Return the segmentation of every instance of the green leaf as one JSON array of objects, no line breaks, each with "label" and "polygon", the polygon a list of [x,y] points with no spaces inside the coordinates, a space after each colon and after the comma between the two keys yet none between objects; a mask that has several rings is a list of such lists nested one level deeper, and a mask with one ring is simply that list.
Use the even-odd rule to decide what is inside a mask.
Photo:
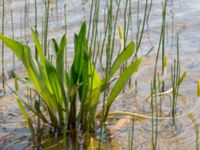
[{"label": "green leaf", "polygon": [[54,56],[56,57],[59,50],[58,44],[55,39],[50,40],[52,41],[51,44],[52,42],[51,46],[52,44],[52,48]]},{"label": "green leaf", "polygon": [[66,40],[66,36],[64,35],[61,41],[60,47],[56,60],[56,68],[58,77],[61,83],[62,81],[62,84],[65,80],[65,56]]},{"label": "green leaf", "polygon": [[84,22],[81,27],[79,34],[76,38],[75,43],[75,55],[73,65],[75,71],[78,75],[79,76],[82,72],[84,68],[83,69],[84,59],[84,50],[85,52],[87,48],[86,39],[86,23]]},{"label": "green leaf", "polygon": [[45,56],[43,52],[42,47],[39,40],[37,35],[33,29],[31,29],[32,33],[32,37],[36,47],[41,61],[44,68],[45,70]]},{"label": "green leaf", "polygon": [[134,52],[135,48],[135,46],[134,42],[130,42],[126,47],[119,55],[115,60],[110,70],[109,79],[110,79],[121,66],[124,62],[125,62],[131,57]]},{"label": "green leaf", "polygon": [[23,49],[24,45],[20,43],[5,36],[1,34],[0,33],[0,38],[5,44],[8,48],[9,48],[15,53],[19,60],[21,60],[22,63],[25,64],[23,56]]},{"label": "green leaf", "polygon": [[89,67],[88,68],[90,77],[89,80],[90,88],[92,85],[92,90],[97,88],[100,89],[101,87],[101,83],[102,85],[101,80],[97,71],[94,65],[91,64],[91,62],[89,62]]},{"label": "green leaf", "polygon": [[106,108],[107,106],[107,114],[108,112],[110,107],[116,98],[124,87],[128,80],[134,72],[137,72],[140,62],[141,64],[142,59],[140,58],[139,58],[135,61],[125,69],[123,73],[122,73],[117,81],[114,86],[108,98],[107,99]]},{"label": "green leaf", "polygon": [[178,81],[178,85],[180,85],[187,74],[187,70],[186,69],[180,77]]},{"label": "green leaf", "polygon": [[61,42],[60,43],[59,51],[56,58],[56,69],[57,75],[59,82],[61,93],[62,98],[62,102],[61,101],[60,104],[62,107],[62,103],[63,101],[64,102],[65,108],[68,113],[68,101],[65,90],[65,84],[63,83],[67,82],[67,79],[65,69],[65,54],[67,53],[65,53],[67,41],[66,36],[65,34],[62,38]]},{"label": "green leaf", "polygon": [[59,81],[57,75],[56,68],[48,61],[46,61],[46,69],[48,74],[48,78],[52,89],[53,89],[53,93],[55,96],[58,103],[61,98],[61,91]]},{"label": "green leaf", "polygon": [[24,46],[23,53],[24,60],[26,69],[28,73],[30,79],[34,84],[39,91],[42,91],[43,88],[45,88],[45,82],[44,84],[45,79],[43,75],[42,76],[42,71],[39,65],[35,59],[31,54],[30,48],[26,46]]},{"label": "green leaf", "polygon": [[66,35],[64,34],[62,38],[60,43],[59,50],[60,51],[64,50],[65,51],[67,43]]}]

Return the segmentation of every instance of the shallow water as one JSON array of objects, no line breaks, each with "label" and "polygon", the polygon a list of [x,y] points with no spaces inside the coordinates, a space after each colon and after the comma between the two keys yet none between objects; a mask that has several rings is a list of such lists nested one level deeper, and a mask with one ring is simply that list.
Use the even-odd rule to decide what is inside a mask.
[{"label": "shallow water", "polygon": [[[165,150],[188,150],[196,149],[199,141],[196,130],[200,122],[200,112],[198,99],[196,96],[196,82],[200,77],[200,46],[199,42],[200,38],[200,0],[173,0],[173,5],[169,2],[167,19],[168,29],[166,49],[169,59],[169,63],[171,63],[175,53],[176,45],[176,32],[178,32],[180,37],[180,55],[182,71],[188,68],[188,74],[182,84],[180,91],[181,95],[178,100],[177,111],[177,116],[183,115],[184,116],[176,119],[176,129],[172,124],[172,120],[168,119],[158,121],[158,149]],[[155,51],[144,60],[138,74],[138,92],[136,95],[130,91],[127,94],[120,96],[112,108],[112,110],[130,111],[151,116],[150,101],[144,101],[144,99],[149,92],[150,83],[153,75],[152,72],[155,59],[155,53],[159,39],[161,20],[162,0],[153,0],[153,4],[148,26],[145,31],[141,49],[141,55],[143,55],[153,46]],[[89,19],[90,0],[88,2],[80,0],[58,0],[58,7],[53,1],[51,4],[49,31],[49,39],[53,37],[59,39],[64,32],[64,9],[63,4],[67,4],[68,47],[68,51],[69,55],[73,55],[73,37],[75,32],[78,32],[82,20]],[[15,96],[0,97],[0,149],[21,149],[30,144],[28,140],[30,135],[28,129],[24,128],[23,117],[19,116],[20,112],[15,102]],[[12,37],[11,22],[11,16],[10,11],[13,10],[14,24],[14,29],[15,39],[31,44],[29,28],[34,26],[34,0],[28,0],[29,4],[28,22],[24,23],[24,1],[20,0],[6,0],[6,21],[5,34]],[[152,132],[151,119],[141,120],[134,119],[134,136],[133,141],[134,149],[141,150],[151,149]],[[131,118],[122,116],[116,119],[109,119],[108,128],[110,127],[111,137],[115,139],[121,145],[123,149],[127,149],[128,145],[128,135],[132,128],[133,124]],[[23,69],[18,61],[15,62],[13,67],[12,53],[6,49],[5,56],[7,79],[9,71],[16,67],[19,72],[23,72]],[[40,34],[42,30],[42,21],[44,18],[44,5],[42,0],[38,0],[38,29]],[[170,99],[166,95],[162,101],[161,116],[168,117],[170,112]],[[131,33],[131,37],[135,37],[136,31],[137,2],[132,0],[133,10],[133,29]],[[144,0],[140,0],[141,18],[143,14]],[[103,14],[105,3],[106,2],[102,1],[101,8],[101,14]],[[13,84],[13,80],[8,80],[8,84]],[[170,88],[170,82],[166,82],[166,86]],[[192,116],[186,115],[192,110]],[[168,71],[170,78],[170,67]],[[118,22],[122,24],[122,19]],[[102,20],[99,25],[102,26]],[[0,65],[1,70],[2,64]]]}]

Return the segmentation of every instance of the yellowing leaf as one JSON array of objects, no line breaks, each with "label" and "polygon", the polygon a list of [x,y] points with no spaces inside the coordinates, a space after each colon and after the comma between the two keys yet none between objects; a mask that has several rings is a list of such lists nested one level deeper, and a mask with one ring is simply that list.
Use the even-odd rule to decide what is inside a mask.
[{"label": "yellowing leaf", "polygon": [[123,40],[123,33],[121,25],[120,26],[119,24],[118,29],[120,40]]},{"label": "yellowing leaf", "polygon": [[200,97],[200,80],[198,80],[197,83],[197,96]]}]

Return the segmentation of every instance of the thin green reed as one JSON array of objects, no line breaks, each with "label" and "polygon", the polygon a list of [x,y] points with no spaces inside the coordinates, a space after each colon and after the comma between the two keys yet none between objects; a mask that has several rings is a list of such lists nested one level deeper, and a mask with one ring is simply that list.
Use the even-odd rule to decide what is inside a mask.
[{"label": "thin green reed", "polygon": [[[159,115],[161,118],[162,113],[161,115],[162,111],[162,100],[163,98],[161,94],[159,96],[160,103],[159,104]],[[158,75],[158,92],[161,93],[162,91],[161,86],[162,88],[162,82],[161,82],[159,74]]]},{"label": "thin green reed", "polygon": [[[28,1],[26,0],[24,2],[24,33],[27,34],[28,32],[29,25],[28,20],[29,12]],[[27,41],[29,39],[26,39],[26,43]],[[25,37],[27,37],[26,35]]]},{"label": "thin green reed", "polygon": [[[67,27],[68,29],[67,22],[67,7],[65,3],[64,8],[64,21],[65,33],[66,37],[67,35]],[[66,58],[65,62],[67,66],[67,57],[68,59],[67,51],[66,50],[65,56],[66,54],[65,60]],[[67,49],[68,43],[66,43],[66,49]],[[65,68],[68,69],[68,67]]]},{"label": "thin green reed", "polygon": [[150,50],[147,52],[145,56],[149,55],[152,51],[154,49],[154,45],[151,39],[151,36],[149,30],[150,32],[149,20],[152,7],[153,3],[153,0],[151,0],[149,6],[149,11],[148,11],[146,23],[147,23],[147,38],[151,46]]},{"label": "thin green reed", "polygon": [[[96,14],[94,20],[93,26],[93,30],[95,34],[94,35],[94,39],[93,48],[91,47],[89,48],[90,50],[91,51],[93,50],[92,61],[93,62],[95,62],[95,66],[96,66],[97,58],[98,55],[96,54],[100,53],[98,51],[98,41],[99,37],[98,39],[99,35],[98,31],[99,27],[98,29],[99,15],[100,1],[101,0],[98,0],[96,4],[95,9],[96,13],[94,14]],[[90,56],[92,53],[92,52],[89,53],[91,53]],[[94,71],[93,72],[94,74]],[[93,82],[93,79],[92,80]]]},{"label": "thin green reed", "polygon": [[93,11],[94,5],[94,0],[92,0],[90,11],[90,16],[89,23],[88,32],[87,39],[90,39],[90,32],[92,24]]},{"label": "thin green reed", "polygon": [[97,37],[98,31],[97,33],[98,29],[99,15],[99,10],[100,0],[96,0],[94,4],[94,11],[92,17],[92,24],[91,28],[92,26],[92,30],[91,32],[92,34],[90,39],[88,39],[90,42],[90,47],[89,45],[90,52],[91,54],[92,46],[92,45],[95,46],[95,41]]},{"label": "thin green reed", "polygon": [[113,34],[111,46],[111,55],[109,65],[110,68],[111,66],[114,53],[115,40],[116,32],[117,25],[119,13],[120,8],[121,0],[119,0],[117,4],[117,9],[115,18],[114,23]]},{"label": "thin green reed", "polygon": [[[100,59],[100,63],[102,63],[103,54],[105,46],[105,41],[106,43],[107,36],[109,25],[110,17],[109,16],[109,9],[107,5],[107,9],[104,10],[104,31],[103,35],[104,33],[103,40],[101,48]],[[108,15],[105,14],[108,13]],[[108,12],[106,12],[107,10]]]},{"label": "thin green reed", "polygon": [[[151,108],[152,114],[151,118],[152,116],[151,122],[152,120],[151,124],[152,122],[152,137],[151,139],[152,149],[155,150],[157,149],[157,138],[158,134],[157,136],[158,130],[158,121],[157,117],[158,119],[157,104],[157,97],[153,95],[156,95],[157,93],[157,89],[156,85],[157,85],[156,83],[158,82],[154,81],[152,82],[151,83]],[[155,76],[154,78],[156,78]]]},{"label": "thin green reed", "polygon": [[[38,17],[37,12],[38,14],[37,5],[37,0],[34,1],[35,9],[35,29],[37,36],[38,34],[38,30],[37,29],[38,23],[38,19],[37,15]],[[35,48],[35,57],[37,61],[38,59],[38,54],[36,46]]]},{"label": "thin green reed", "polygon": [[[65,3],[64,8],[64,14],[65,28],[65,35],[67,35],[67,7]],[[66,55],[66,57],[67,57],[67,56]]]},{"label": "thin green reed", "polygon": [[20,9],[20,35],[21,39],[20,39],[22,43],[23,39],[23,29],[22,16],[22,11]]},{"label": "thin green reed", "polygon": [[[163,27],[162,31],[163,29],[162,34],[162,77],[164,75],[165,63],[164,64],[165,54],[165,39],[166,25],[166,18],[167,4],[167,0],[165,0],[163,6],[164,4],[163,14],[162,15],[163,21],[163,25],[162,29]],[[165,84],[163,80],[162,90],[164,93],[165,87],[164,88]]]},{"label": "thin green reed", "polygon": [[[160,51],[161,45],[163,41],[163,35],[165,31],[165,18],[166,14],[167,0],[165,0],[163,7],[162,16],[162,24],[160,36],[158,47],[156,57],[154,71],[154,77],[156,77],[157,69],[158,62]],[[163,68],[164,58],[164,57],[162,57],[162,66]],[[156,80],[155,78],[154,81]]]},{"label": "thin green reed", "polygon": [[[138,0],[137,5],[137,26],[136,41],[136,51],[132,61],[139,56],[137,56],[137,55],[140,48],[143,37],[145,26],[149,16],[148,15],[148,11],[150,14],[151,8],[150,10],[151,6],[151,4],[148,8],[148,0],[146,0],[145,4],[145,8],[143,18],[143,23],[139,17],[140,15],[140,3]],[[136,87],[135,89],[137,93],[137,79],[135,82],[135,87]],[[129,81],[129,86],[131,86],[131,78]]]},{"label": "thin green reed", "polygon": [[[122,48],[125,48],[127,41],[129,28],[130,24],[131,16],[131,0],[126,0],[125,5],[124,16],[123,14],[124,22],[124,37],[123,35],[124,39],[124,47]],[[128,13],[127,14],[127,10],[128,8]],[[129,6],[129,10],[128,7],[128,5]],[[127,16],[128,14],[128,18]]]},{"label": "thin green reed", "polygon": [[[141,22],[141,20],[139,16],[140,16],[140,1],[137,1],[137,27],[136,40],[136,45],[138,45],[139,41],[139,37]],[[137,58],[137,55],[136,56]]]},{"label": "thin green reed", "polygon": [[[67,37],[67,26],[68,28],[67,23],[67,6],[68,5],[64,4],[64,20],[65,34]],[[66,130],[66,132],[68,127],[66,126],[68,126],[67,123],[67,117],[68,117],[66,113],[64,116],[64,130]],[[65,131],[63,135],[64,143],[64,147],[67,147],[67,134]],[[67,56],[67,51],[65,53],[65,57],[66,71],[68,71],[67,60],[68,54]],[[67,49],[68,41],[66,44],[66,49]]]},{"label": "thin green reed", "polygon": [[177,33],[177,50],[176,59],[174,60],[174,64],[171,68],[171,73],[172,89],[172,112],[173,124],[175,125],[176,109],[177,102],[178,98],[179,86],[180,86],[179,82],[180,78],[180,67],[179,52],[179,37]]},{"label": "thin green reed", "polygon": [[138,24],[138,28],[139,30],[137,32],[141,33],[138,35],[138,39],[136,47],[136,50],[135,57],[136,55],[139,50],[143,37],[143,35],[145,27],[146,22],[148,15],[148,8],[149,10],[148,5],[148,0],[146,0],[145,5],[145,7],[143,19],[141,30],[140,32],[140,23]]},{"label": "thin green reed", "polygon": [[[5,86],[5,70],[4,66],[5,68],[4,59],[4,43],[2,43],[2,86],[4,94],[5,94],[6,91]],[[2,35],[4,35],[5,23],[5,0],[3,0],[2,15]]]},{"label": "thin green reed", "polygon": [[110,6],[108,15],[109,19],[108,30],[108,35],[106,49],[106,72],[109,72],[109,68],[111,55],[112,52],[110,51],[112,50],[111,47],[112,38],[113,28],[113,0],[110,1]]},{"label": "thin green reed", "polygon": [[[110,0],[110,4],[109,2],[108,7],[107,25],[106,29],[108,33],[107,43],[106,48],[106,62],[105,79],[107,82],[108,78],[109,69],[109,65],[110,59],[109,61],[110,55],[110,47],[111,39],[112,29],[112,25],[113,9],[113,0]],[[108,90],[104,91],[103,98],[102,114],[101,125],[100,138],[99,145],[99,149],[101,149],[101,141],[102,139],[103,129],[105,125],[106,118],[105,117],[105,110],[106,98]],[[104,46],[103,44],[102,48]],[[103,52],[104,51],[100,52],[103,53]],[[104,36],[106,36],[105,34]]]},{"label": "thin green reed", "polygon": [[[13,14],[13,10],[11,8],[11,21],[12,35],[12,39],[14,40],[15,39],[14,26]],[[15,56],[13,52],[13,70],[15,70]]]},{"label": "thin green reed", "polygon": [[134,136],[135,122],[135,118],[133,117],[132,123],[132,127],[130,132],[129,133],[128,138],[129,136],[128,141],[128,150],[133,150],[134,140]]},{"label": "thin green reed", "polygon": [[[45,30],[44,32],[45,28],[44,30],[44,23],[45,25],[44,21],[45,23],[43,16],[41,19],[42,25],[41,38],[41,43],[42,47],[44,47],[44,34]],[[43,49],[43,50],[44,50],[45,49]]]},{"label": "thin green reed", "polygon": [[[139,16],[140,16],[140,1],[137,2],[137,26],[136,41],[136,51],[132,61],[139,56],[137,56],[140,46],[141,46],[141,44],[143,37],[145,26],[149,17],[148,13],[149,14],[150,14],[151,8],[152,3],[151,2],[149,7],[148,5],[148,0],[146,0],[145,5],[144,13],[142,22]],[[136,87],[135,89],[137,93],[137,79],[135,82],[135,87]],[[129,81],[129,86],[131,86],[131,78]],[[131,8],[129,5],[130,9],[129,7],[130,10],[129,10],[131,13]],[[131,2],[130,3],[131,5]]]},{"label": "thin green reed", "polygon": [[175,24],[174,19],[174,15],[175,17],[174,10],[174,4],[173,0],[171,0],[171,6],[170,4],[171,8],[171,11],[170,9],[171,15],[171,49],[173,49],[174,43],[174,29],[175,26],[174,22]]},{"label": "thin green reed", "polygon": [[56,5],[56,16],[57,24],[59,24],[59,9],[58,5],[59,7],[58,0],[55,1]]},{"label": "thin green reed", "polygon": [[126,30],[125,39],[125,43],[127,43],[128,38],[129,34],[129,30],[131,25],[132,17],[131,15],[132,13],[131,9],[132,10],[131,0],[129,0],[129,4],[128,13],[128,21]]},{"label": "thin green reed", "polygon": [[[125,48],[125,47],[127,43],[129,32],[131,20],[131,8],[132,10],[131,4],[131,0],[126,0],[124,14],[124,36],[123,34],[124,40],[123,38],[124,44],[123,42],[124,46],[123,48]],[[129,80],[129,88],[131,84],[131,77]],[[125,67],[127,67],[127,61],[124,66]],[[127,11],[128,8],[128,13]]]},{"label": "thin green reed", "polygon": [[196,133],[196,150],[199,150],[199,125],[196,121],[195,127]]},{"label": "thin green reed", "polygon": [[45,0],[45,15],[44,30],[44,43],[43,44],[44,48],[44,52],[45,56],[47,56],[47,52],[48,38],[48,32],[49,18],[49,0]]},{"label": "thin green reed", "polygon": [[149,10],[147,16],[147,22],[146,20],[147,24],[149,23],[149,19],[152,7],[153,1],[153,0],[150,1]]}]

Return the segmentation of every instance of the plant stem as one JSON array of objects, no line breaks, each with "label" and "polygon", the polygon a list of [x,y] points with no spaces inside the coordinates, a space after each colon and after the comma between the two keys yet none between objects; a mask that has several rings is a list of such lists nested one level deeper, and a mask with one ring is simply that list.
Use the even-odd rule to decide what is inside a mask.
[{"label": "plant stem", "polygon": [[[5,94],[6,91],[5,86],[5,70],[4,66],[5,68],[4,59],[4,43],[2,43],[2,86],[4,94]],[[4,31],[5,19],[5,0],[3,0],[2,16],[2,35],[4,35]]]}]

